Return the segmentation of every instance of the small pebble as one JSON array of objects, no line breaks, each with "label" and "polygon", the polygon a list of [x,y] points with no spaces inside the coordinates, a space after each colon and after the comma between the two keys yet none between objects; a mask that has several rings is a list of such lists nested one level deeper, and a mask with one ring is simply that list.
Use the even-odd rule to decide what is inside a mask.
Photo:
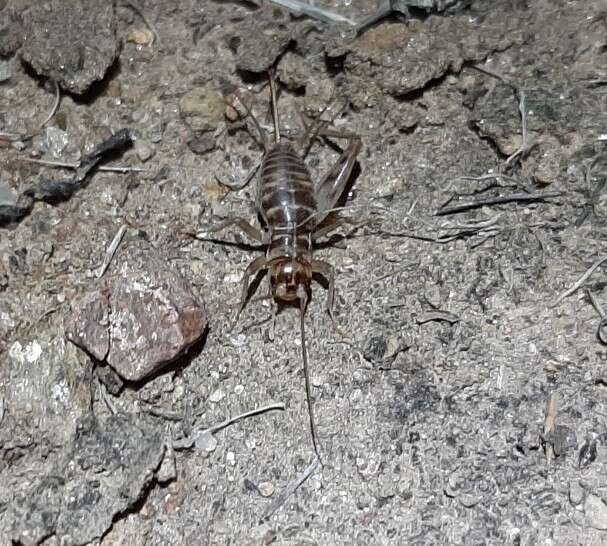
[{"label": "small pebble", "polygon": [[235,465],[235,453],[230,451],[226,453],[226,459],[229,465]]},{"label": "small pebble", "polygon": [[166,452],[162,462],[156,474],[158,482],[163,484],[173,480],[177,477],[177,473],[175,456],[172,450]]},{"label": "small pebble", "polygon": [[242,385],[237,385],[234,389],[235,394],[239,395],[243,393],[244,391],[244,386]]},{"label": "small pebble", "polygon": [[209,397],[209,400],[214,403],[218,403],[219,402],[225,397],[225,393],[220,389],[218,389],[212,393]]},{"label": "small pebble", "polygon": [[153,40],[153,35],[151,31],[147,29],[131,29],[127,35],[127,41],[141,45],[145,45],[150,44]]},{"label": "small pebble", "polygon": [[208,432],[201,435],[196,439],[195,444],[196,449],[200,451],[204,454],[209,454],[215,450],[217,446],[217,441],[213,435],[209,432]]},{"label": "small pebble", "polygon": [[581,504],[584,499],[584,491],[580,484],[578,480],[572,480],[570,483],[569,497],[570,501],[573,506],[577,506]]},{"label": "small pebble", "polygon": [[594,528],[600,530],[607,530],[607,506],[599,496],[589,494],[584,504],[584,509],[587,519],[589,525]]},{"label": "small pebble", "polygon": [[0,82],[4,82],[8,80],[12,77],[13,73],[13,68],[11,62],[7,60],[0,59]]},{"label": "small pebble", "polygon": [[273,484],[269,482],[263,482],[258,485],[258,487],[259,493],[264,497],[268,497],[272,496],[275,490],[275,488]]},{"label": "small pebble", "polygon": [[153,156],[155,152],[154,147],[150,143],[146,141],[141,139],[137,139],[134,144],[135,152],[140,160],[140,161],[145,162],[149,160]]},{"label": "small pebble", "polygon": [[236,271],[225,275],[224,278],[224,282],[236,284],[241,282],[242,275],[240,272]]}]

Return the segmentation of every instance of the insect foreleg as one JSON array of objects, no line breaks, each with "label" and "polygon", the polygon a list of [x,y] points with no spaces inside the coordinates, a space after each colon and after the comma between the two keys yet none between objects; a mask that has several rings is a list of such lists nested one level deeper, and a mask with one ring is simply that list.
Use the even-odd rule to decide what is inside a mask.
[{"label": "insect foreleg", "polygon": [[332,321],[334,322],[333,309],[335,286],[335,273],[334,268],[330,263],[318,260],[312,260],[311,264],[312,272],[319,274],[326,278],[328,282],[328,292],[326,306],[327,311]]},{"label": "insect foreleg", "polygon": [[242,311],[246,305],[248,297],[249,287],[251,277],[257,275],[259,272],[267,269],[269,262],[266,256],[260,256],[251,262],[246,269],[243,276],[241,298],[238,310],[234,322],[236,324]]}]

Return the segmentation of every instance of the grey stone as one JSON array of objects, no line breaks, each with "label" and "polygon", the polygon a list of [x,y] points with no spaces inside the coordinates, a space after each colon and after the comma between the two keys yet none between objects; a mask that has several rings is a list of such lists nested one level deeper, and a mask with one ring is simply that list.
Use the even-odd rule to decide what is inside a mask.
[{"label": "grey stone", "polygon": [[194,132],[201,132],[214,131],[223,119],[226,106],[224,99],[221,93],[215,90],[207,88],[194,89],[183,96],[179,103],[181,117],[189,128]]},{"label": "grey stone", "polygon": [[400,96],[422,88],[429,82],[443,76],[449,69],[458,73],[465,61],[479,61],[493,51],[502,50],[522,40],[516,27],[517,19],[513,17],[505,20],[496,14],[489,14],[481,24],[464,15],[446,18],[432,17],[424,21],[411,20],[407,25],[397,24],[382,24],[365,32],[358,39],[345,41],[340,38],[328,42],[326,51],[330,58],[346,57],[345,66],[356,94],[360,95],[356,101],[362,106],[368,100],[368,96],[383,93]]},{"label": "grey stone", "polygon": [[288,25],[268,17],[261,17],[255,12],[241,24],[237,33],[232,39],[238,42],[236,53],[237,57],[236,64],[237,69],[257,73],[265,72],[273,65],[275,61],[286,49],[293,37],[292,30]]},{"label": "grey stone", "polygon": [[275,490],[275,486],[270,482],[261,482],[258,486],[258,488],[259,492],[262,497],[271,497],[273,494]]},{"label": "grey stone", "polygon": [[584,497],[584,490],[580,484],[578,480],[571,480],[569,490],[569,500],[573,506],[577,506],[583,501]]},{"label": "grey stone", "polygon": [[123,378],[130,381],[139,381],[158,370],[179,356],[202,336],[207,323],[207,316],[204,308],[192,294],[189,287],[181,277],[164,263],[153,249],[139,243],[124,246],[121,252],[114,258],[110,274],[103,279],[98,287],[84,295],[68,325],[68,338],[100,360],[104,360]]},{"label": "grey stone", "polygon": [[[34,431],[37,443],[47,442],[53,446],[64,446],[75,431],[77,419],[88,413],[91,403],[90,381],[91,373],[91,364],[75,347],[66,341],[62,333],[57,333],[53,336],[46,335],[13,342],[9,347],[3,364],[0,368],[0,395],[4,400],[5,411],[11,418]],[[6,446],[4,440],[10,443],[14,440],[9,427],[0,427],[0,444]]]},{"label": "grey stone", "polygon": [[145,162],[152,158],[155,152],[154,148],[147,140],[137,139],[134,144],[135,153],[136,153],[139,159],[143,162]]},{"label": "grey stone", "polygon": [[81,419],[71,441],[60,457],[55,457],[49,473],[40,473],[29,481],[20,476],[8,476],[8,485],[12,491],[8,509],[3,516],[0,530],[12,540],[25,544],[38,544],[51,535],[56,535],[63,544],[85,544],[100,537],[111,527],[114,516],[123,512],[139,499],[142,492],[153,479],[155,471],[161,463],[164,451],[164,445],[160,435],[139,417],[125,416],[116,416],[100,422],[91,415]]},{"label": "grey stone", "polygon": [[13,64],[12,60],[6,60],[0,59],[0,83],[10,80],[12,76],[14,71]]},{"label": "grey stone", "polygon": [[54,156],[60,156],[62,152],[69,143],[69,138],[66,132],[54,126],[49,126],[44,133],[36,136],[33,140],[34,147],[40,152],[44,154],[50,154]]},{"label": "grey stone", "polygon": [[156,476],[157,481],[162,484],[165,484],[173,480],[177,477],[177,471],[175,455],[172,449],[167,449],[164,456],[161,464],[157,471]]},{"label": "grey stone", "polygon": [[588,523],[593,528],[601,530],[607,530],[607,506],[599,496],[589,494],[584,504],[584,509]]},{"label": "grey stone", "polygon": [[22,19],[19,13],[10,9],[0,10],[0,56],[8,57],[17,51],[21,45],[23,40],[23,30]]},{"label": "grey stone", "polygon": [[217,90],[210,88],[199,88],[191,91],[182,97],[179,104],[181,117],[192,133],[192,137],[188,141],[188,146],[193,153],[203,154],[215,149],[216,141],[214,134],[224,119],[226,104],[223,95]]},{"label": "grey stone", "polygon": [[300,55],[288,50],[283,56],[278,66],[277,74],[280,81],[290,90],[297,90],[306,87],[310,80],[310,74],[312,67],[309,62]]},{"label": "grey stone", "polygon": [[7,185],[1,182],[0,183],[0,205],[15,205],[17,198],[17,194]]},{"label": "grey stone", "polygon": [[67,3],[62,0],[51,0],[47,2],[34,3],[28,17],[25,43],[21,51],[21,56],[38,74],[54,80],[65,90],[80,94],[88,90],[92,83],[103,78],[107,70],[114,62],[119,52],[119,44],[116,38],[116,23],[113,2],[98,2],[94,0],[73,0]]}]

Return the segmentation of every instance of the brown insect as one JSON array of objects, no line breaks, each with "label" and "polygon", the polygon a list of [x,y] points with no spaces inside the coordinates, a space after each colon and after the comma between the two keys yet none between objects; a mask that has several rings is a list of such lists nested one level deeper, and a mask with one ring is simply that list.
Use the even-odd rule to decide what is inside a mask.
[{"label": "brown insect", "polygon": [[[237,226],[252,239],[267,246],[266,254],[253,260],[245,270],[242,285],[242,296],[236,320],[246,305],[250,280],[261,272],[269,272],[270,294],[277,303],[299,301],[301,339],[306,391],[312,441],[316,456],[320,460],[311,395],[304,325],[304,316],[309,297],[312,279],[315,274],[323,276],[328,283],[327,310],[333,320],[332,312],[335,278],[334,269],[331,264],[313,258],[314,245],[317,240],[348,220],[342,219],[323,225],[344,192],[361,148],[361,141],[359,136],[327,129],[327,122],[318,122],[305,127],[304,135],[300,138],[296,147],[281,138],[278,118],[276,90],[273,75],[270,73],[270,83],[274,130],[274,143],[270,143],[270,139],[248,107],[241,102],[263,141],[264,155],[261,164],[257,187],[256,208],[263,222],[263,231],[253,226],[243,218],[233,217],[208,231],[218,231],[230,225]],[[346,138],[348,145],[336,162],[318,184],[314,184],[304,161],[314,140],[320,137]],[[296,152],[297,146],[304,150],[301,155]]]}]

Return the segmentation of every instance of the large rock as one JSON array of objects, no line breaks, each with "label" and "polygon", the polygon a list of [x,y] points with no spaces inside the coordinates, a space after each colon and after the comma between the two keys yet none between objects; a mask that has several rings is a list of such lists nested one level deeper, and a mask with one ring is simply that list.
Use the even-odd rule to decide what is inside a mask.
[{"label": "large rock", "polygon": [[7,472],[3,479],[7,504],[0,520],[0,538],[3,544],[17,543],[27,545],[41,544],[47,537],[55,535],[62,545],[82,545],[99,538],[109,529],[115,516],[125,511],[140,499],[147,486],[151,483],[164,455],[164,442],[160,434],[140,416],[120,415],[101,421],[90,415],[81,419],[71,440],[60,453],[52,455],[46,469],[41,462],[35,469],[21,470],[20,476]]},{"label": "large rock", "polygon": [[36,72],[57,82],[65,90],[76,93],[84,93],[92,83],[103,78],[107,70],[114,62],[119,52],[119,44],[115,36],[116,25],[114,7],[114,2],[99,2],[95,0],[51,0],[44,2],[35,2],[29,14],[25,42],[21,50],[21,56]]},{"label": "large rock", "polygon": [[442,17],[432,16],[425,21],[411,20],[406,24],[384,23],[370,29],[354,40],[337,35],[326,43],[326,52],[330,59],[338,60],[344,57],[343,64],[346,72],[349,92],[355,106],[363,108],[365,104],[373,102],[372,97],[386,94],[401,97],[425,87],[430,82],[440,78],[450,71],[458,73],[465,62],[479,62],[495,51],[502,51],[522,41],[522,34],[517,26],[518,20],[514,15],[505,18],[494,10],[482,18],[474,19],[467,16]]},{"label": "large rock", "polygon": [[293,28],[285,17],[283,12],[274,10],[271,12],[253,13],[242,22],[231,39],[235,46],[237,59],[236,66],[238,70],[256,73],[262,73],[268,70],[285,50],[291,41],[295,39]]},{"label": "large rock", "polygon": [[207,322],[204,306],[195,298],[185,280],[168,266],[153,249],[140,243],[125,245],[114,259],[109,275],[101,279],[97,287],[83,297],[67,327],[68,338],[99,360],[104,360],[123,378],[129,381],[138,381],[155,372],[181,355],[203,335]]},{"label": "large rock", "polygon": [[[61,333],[51,335],[47,334],[15,341],[9,346],[0,369],[0,396],[4,404],[3,425],[0,429],[0,455],[6,451],[17,450],[26,445],[45,444],[53,447],[64,446],[75,431],[77,420],[90,412],[91,403],[90,383],[91,379],[91,363],[72,345],[67,342]],[[0,456],[0,471],[3,466],[3,460]]]}]

